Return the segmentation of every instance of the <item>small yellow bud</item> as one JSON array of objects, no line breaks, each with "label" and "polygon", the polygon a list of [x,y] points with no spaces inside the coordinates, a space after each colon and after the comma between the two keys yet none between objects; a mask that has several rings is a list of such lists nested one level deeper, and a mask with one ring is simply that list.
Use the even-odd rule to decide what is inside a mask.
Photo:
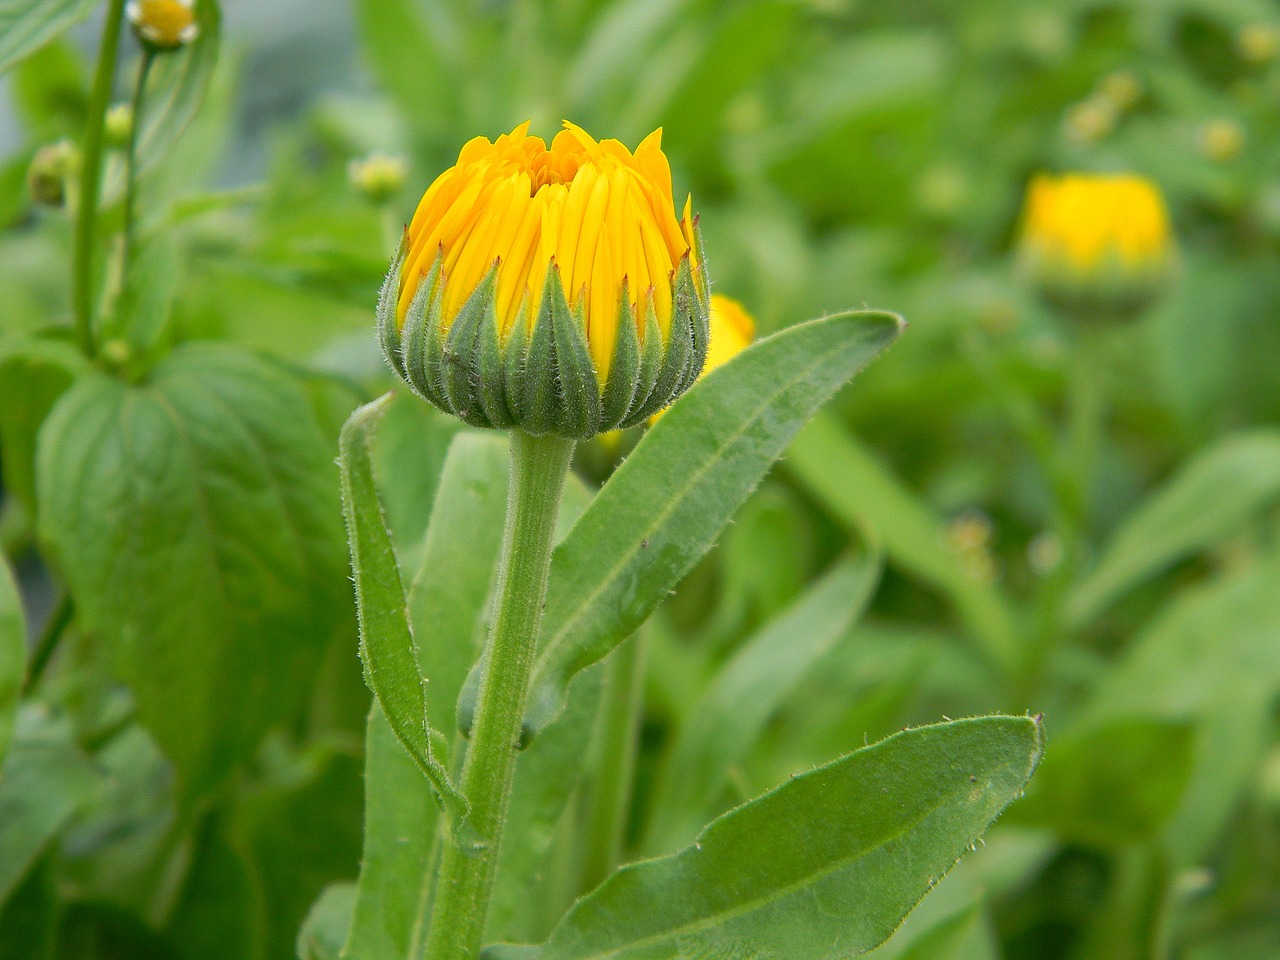
[{"label": "small yellow bud", "polygon": [[1076,143],[1087,144],[1094,143],[1104,138],[1114,130],[1117,118],[1117,108],[1111,100],[1101,97],[1093,96],[1071,107],[1064,117],[1064,131],[1069,139]]},{"label": "small yellow bud", "polygon": [[1168,281],[1176,261],[1175,244],[1163,198],[1154,183],[1134,175],[1067,174],[1062,176],[1037,175],[1028,188],[1019,243],[1019,260],[1024,273],[1050,304],[1080,318],[1123,318],[1141,311]]},{"label": "small yellow bud", "polygon": [[1131,108],[1138,102],[1142,95],[1142,84],[1132,72],[1122,70],[1113,72],[1104,77],[1099,86],[1099,93],[1110,101],[1120,112]]},{"label": "small yellow bud", "polygon": [[1280,25],[1257,23],[1246,25],[1240,29],[1236,37],[1237,50],[1242,59],[1251,64],[1259,65],[1267,63],[1274,59],[1280,51]]},{"label": "small yellow bud", "polygon": [[1198,132],[1198,140],[1201,151],[1207,158],[1216,162],[1226,162],[1236,158],[1241,152],[1244,145],[1245,135],[1241,126],[1233,121],[1225,119],[1214,119],[1203,124]]},{"label": "small yellow bud", "polygon": [[40,206],[61,207],[66,202],[67,181],[76,174],[80,165],[80,154],[78,148],[69,140],[64,139],[41,147],[37,150],[28,169],[27,178],[28,193],[32,203]]},{"label": "small yellow bud", "polygon": [[105,116],[104,131],[107,143],[112,147],[120,149],[127,146],[132,132],[133,120],[133,111],[131,105],[127,103],[119,103],[110,107]]},{"label": "small yellow bud", "polygon": [[407,174],[407,164],[403,157],[374,153],[365,157],[351,160],[347,167],[348,181],[353,189],[371,201],[380,204],[390,199],[403,188]]},{"label": "small yellow bud", "polygon": [[199,29],[195,16],[195,0],[130,0],[126,8],[126,14],[140,43],[156,51],[167,51],[176,49],[191,43],[197,37]]}]

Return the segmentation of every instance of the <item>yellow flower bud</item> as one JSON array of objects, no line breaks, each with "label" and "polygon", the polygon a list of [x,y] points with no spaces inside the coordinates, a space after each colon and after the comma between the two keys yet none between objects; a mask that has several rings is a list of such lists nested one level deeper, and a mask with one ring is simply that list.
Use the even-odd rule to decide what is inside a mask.
[{"label": "yellow flower bud", "polygon": [[708,350],[709,294],[690,197],[677,220],[668,165],[656,130],[632,152],[616,140],[598,141],[568,122],[550,145],[528,133],[527,122],[494,141],[479,136],[462,147],[457,163],[434,181],[419,204],[379,301],[379,327],[387,359],[420,395],[471,424],[578,438],[639,423],[683,393],[701,372]]},{"label": "yellow flower bud", "polygon": [[28,195],[33,203],[40,206],[61,207],[66,201],[67,183],[79,170],[81,157],[78,149],[69,139],[60,141],[40,147],[30,163],[27,174]]},{"label": "yellow flower bud", "polygon": [[[703,375],[724,364],[751,345],[755,337],[755,320],[738,301],[720,294],[713,294],[710,298],[709,325],[709,341]],[[659,411],[650,418],[650,423],[655,422],[664,411]]]},{"label": "yellow flower bud", "polygon": [[347,165],[348,180],[354,190],[375,203],[385,203],[403,188],[407,173],[407,163],[403,157],[374,153],[360,159],[354,159]]},{"label": "yellow flower bud", "polygon": [[1248,24],[1240,29],[1236,37],[1236,45],[1241,58],[1250,63],[1260,65],[1268,62],[1275,58],[1280,51],[1280,26],[1264,23]]},{"label": "yellow flower bud", "polygon": [[126,8],[126,14],[135,34],[141,43],[157,51],[173,50],[191,43],[200,31],[195,16],[195,0],[130,0]]},{"label": "yellow flower bud", "polygon": [[1236,158],[1243,149],[1245,138],[1244,130],[1234,121],[1223,119],[1215,119],[1203,124],[1198,132],[1198,140],[1201,151],[1207,158],[1216,162],[1226,162]]},{"label": "yellow flower bud", "polygon": [[1064,127],[1067,137],[1077,143],[1087,144],[1099,141],[1113,131],[1117,118],[1117,107],[1111,100],[1104,97],[1092,96],[1087,99],[1071,107],[1064,118]]},{"label": "yellow flower bud", "polygon": [[1099,93],[1108,99],[1118,110],[1123,111],[1132,108],[1142,96],[1142,84],[1133,73],[1121,70],[1113,72],[1104,77],[1099,86]]},{"label": "yellow flower bud", "polygon": [[1135,175],[1066,174],[1062,176],[1038,175],[1028,188],[1019,244],[1019,257],[1022,269],[1051,305],[1082,318],[1123,318],[1141,311],[1168,281],[1176,261],[1176,249],[1165,204],[1155,184]]}]

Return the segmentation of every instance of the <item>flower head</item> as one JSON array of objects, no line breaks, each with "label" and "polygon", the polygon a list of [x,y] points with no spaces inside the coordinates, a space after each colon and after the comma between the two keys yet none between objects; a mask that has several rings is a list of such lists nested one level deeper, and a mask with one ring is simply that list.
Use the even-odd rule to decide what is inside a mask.
[{"label": "flower head", "polygon": [[1081,316],[1124,317],[1144,308],[1169,278],[1177,256],[1166,207],[1157,187],[1147,179],[1131,175],[1068,174],[1061,176],[1039,175],[1032,181],[1026,197],[1018,256],[1025,272],[1051,304]]},{"label": "flower head", "polygon": [[130,0],[126,8],[126,14],[139,41],[155,50],[172,50],[191,43],[198,35],[199,29],[195,14],[195,0]]},{"label": "flower head", "polygon": [[641,422],[691,385],[701,371],[707,354],[709,295],[690,199],[677,220],[668,165],[656,130],[632,152],[616,140],[598,141],[568,122],[549,146],[523,124],[495,141],[478,137],[463,146],[456,164],[439,176],[422,197],[383,291],[378,314],[384,350],[393,366],[420,395],[469,423],[585,438],[605,430]]}]

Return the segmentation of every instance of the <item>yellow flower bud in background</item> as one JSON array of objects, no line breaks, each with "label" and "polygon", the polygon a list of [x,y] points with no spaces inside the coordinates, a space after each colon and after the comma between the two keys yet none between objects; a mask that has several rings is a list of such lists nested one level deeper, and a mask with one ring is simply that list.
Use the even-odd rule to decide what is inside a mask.
[{"label": "yellow flower bud in background", "polygon": [[127,103],[118,103],[110,107],[105,116],[104,125],[104,131],[106,142],[114,148],[121,149],[127,146],[132,132],[133,120],[133,111],[131,105]]},{"label": "yellow flower bud in background", "polygon": [[1117,107],[1109,98],[1094,95],[1081,102],[1072,106],[1066,113],[1063,123],[1066,136],[1074,142],[1084,144],[1094,143],[1104,138],[1114,130],[1117,119]]},{"label": "yellow flower bud in background", "polygon": [[1280,51],[1280,26],[1273,24],[1256,23],[1247,25],[1241,28],[1236,35],[1236,47],[1242,59],[1251,64],[1259,65],[1267,63],[1274,59]]},{"label": "yellow flower bud in background", "polygon": [[[722,365],[747,348],[754,341],[756,325],[754,319],[738,301],[720,294],[713,294],[710,298],[709,331],[710,339],[703,371],[703,375]],[[654,422],[664,411],[659,411],[650,418],[650,423]]]},{"label": "yellow flower bud in background", "polygon": [[1099,93],[1110,101],[1118,110],[1123,111],[1129,110],[1137,104],[1142,95],[1142,84],[1132,72],[1120,70],[1112,72],[1103,78],[1099,85]]},{"label": "yellow flower bud in background", "polygon": [[173,50],[191,43],[197,37],[199,30],[195,15],[195,0],[130,0],[126,8],[126,14],[135,34],[141,43],[157,51]]},{"label": "yellow flower bud in background", "polygon": [[1120,319],[1139,313],[1169,281],[1176,261],[1176,247],[1164,201],[1155,183],[1135,175],[1097,175],[1073,173],[1060,176],[1038,175],[1029,186],[1023,214],[1018,253],[1021,269],[1051,305],[1081,319]]},{"label": "yellow flower bud in background", "polygon": [[1207,122],[1200,127],[1197,138],[1201,151],[1207,158],[1216,162],[1226,162],[1236,158],[1242,151],[1245,140],[1244,131],[1239,124],[1227,119],[1216,119]]},{"label": "yellow flower bud in background", "polygon": [[408,170],[407,163],[403,157],[374,153],[362,158],[350,160],[347,168],[348,180],[353,189],[374,203],[381,204],[390,199],[403,188]]},{"label": "yellow flower bud in background", "polygon": [[66,203],[68,182],[79,172],[81,158],[79,148],[69,140],[60,141],[40,147],[35,154],[28,168],[27,177],[28,194],[32,203],[38,206],[61,207]]},{"label": "yellow flower bud in background", "polygon": [[384,351],[391,364],[419,395],[474,426],[519,427],[529,433],[581,438],[642,422],[688,388],[702,371],[708,348],[709,294],[690,197],[677,220],[668,165],[656,130],[632,152],[616,140],[598,141],[568,122],[549,146],[523,124],[494,141],[479,136],[463,146],[457,162],[425,191],[379,299],[379,325]]}]

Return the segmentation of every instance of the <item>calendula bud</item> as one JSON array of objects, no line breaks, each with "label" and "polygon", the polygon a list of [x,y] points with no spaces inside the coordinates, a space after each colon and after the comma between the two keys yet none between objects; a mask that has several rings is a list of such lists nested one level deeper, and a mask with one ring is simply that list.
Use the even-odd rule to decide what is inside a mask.
[{"label": "calendula bud", "polygon": [[1165,204],[1157,187],[1147,179],[1131,175],[1068,174],[1061,176],[1037,175],[1028,189],[1019,244],[1019,258],[1023,271],[1051,305],[1081,319],[1120,319],[1140,313],[1169,281],[1176,262],[1176,249]]},{"label": "calendula bud", "polygon": [[1085,100],[1071,107],[1064,117],[1064,129],[1068,138],[1077,143],[1087,144],[1096,142],[1107,136],[1115,127],[1117,116],[1117,107],[1111,100],[1100,96],[1091,96]]},{"label": "calendula bud", "polygon": [[27,178],[28,193],[32,203],[42,206],[61,207],[66,202],[67,182],[79,170],[80,156],[78,148],[70,141],[66,139],[40,147],[35,154],[28,169]]},{"label": "calendula bud", "polygon": [[1243,26],[1236,35],[1236,45],[1241,58],[1250,63],[1258,65],[1264,64],[1275,58],[1280,51],[1280,27],[1273,24],[1256,23]]},{"label": "calendula bud", "polygon": [[1110,101],[1120,111],[1128,110],[1136,105],[1142,95],[1142,85],[1136,76],[1130,72],[1121,70],[1112,72],[1103,78],[1099,85],[1099,92]]},{"label": "calendula bud", "polygon": [[690,198],[679,221],[675,215],[669,167],[656,130],[633,153],[616,140],[599,141],[568,122],[549,147],[523,124],[497,140],[478,137],[464,145],[456,164],[436,179],[423,196],[381,292],[378,314],[381,343],[391,365],[419,395],[470,424],[582,439],[607,430],[639,424],[688,388],[702,371],[708,350],[710,297]]},{"label": "calendula bud", "polygon": [[347,170],[349,183],[353,189],[374,203],[385,203],[403,188],[407,173],[407,164],[404,158],[375,153],[363,158],[350,160]]},{"label": "calendula bud", "polygon": [[1243,129],[1233,121],[1225,119],[1217,119],[1204,123],[1198,131],[1198,140],[1201,151],[1207,158],[1216,162],[1226,162],[1236,158],[1243,149],[1245,137]]},{"label": "calendula bud", "polygon": [[195,0],[130,0],[126,8],[126,14],[136,36],[141,44],[155,51],[171,51],[191,43],[197,37],[199,30],[195,15]]},{"label": "calendula bud", "polygon": [[106,142],[114,148],[121,149],[127,146],[132,132],[133,120],[133,114],[132,107],[127,103],[119,103],[110,107],[105,115],[104,124],[104,131]]},{"label": "calendula bud", "polygon": [[[737,300],[716,293],[710,296],[709,325],[709,343],[702,375],[722,365],[747,348],[754,340],[756,327],[754,319]],[[650,422],[654,421],[665,411],[659,411],[650,418]]]}]

